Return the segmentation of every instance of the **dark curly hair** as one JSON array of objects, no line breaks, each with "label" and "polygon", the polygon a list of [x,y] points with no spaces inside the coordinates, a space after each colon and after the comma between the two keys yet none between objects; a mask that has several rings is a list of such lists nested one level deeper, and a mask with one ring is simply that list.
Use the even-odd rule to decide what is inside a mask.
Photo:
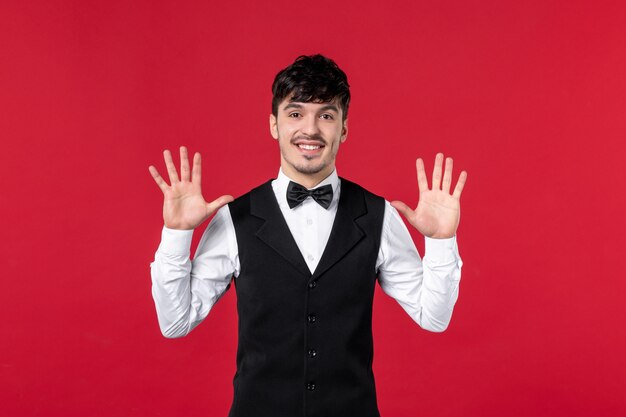
[{"label": "dark curly hair", "polygon": [[273,98],[272,103],[272,114],[277,117],[279,104],[288,96],[292,95],[290,101],[305,102],[330,102],[337,99],[342,111],[342,121],[346,120],[350,99],[350,92],[346,74],[338,67],[334,61],[319,54],[307,56],[302,54],[291,65],[282,70],[276,75],[272,87]]}]

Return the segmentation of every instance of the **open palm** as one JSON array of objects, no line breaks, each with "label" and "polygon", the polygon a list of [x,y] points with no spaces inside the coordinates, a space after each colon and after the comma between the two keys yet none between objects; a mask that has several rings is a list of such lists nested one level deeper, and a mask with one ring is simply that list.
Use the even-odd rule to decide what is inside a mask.
[{"label": "open palm", "polygon": [[467,178],[466,170],[462,172],[452,194],[449,193],[452,180],[452,172],[453,162],[452,158],[447,158],[442,181],[442,169],[444,157],[442,153],[437,153],[433,175],[432,188],[429,189],[422,159],[418,158],[416,163],[419,192],[419,201],[415,211],[401,201],[395,201],[390,204],[406,217],[408,222],[413,225],[422,235],[433,238],[449,238],[455,235],[460,221],[460,196]]},{"label": "open palm", "polygon": [[190,172],[187,150],[185,146],[180,146],[181,174],[179,178],[169,150],[164,150],[164,158],[170,181],[170,185],[162,178],[154,166],[149,167],[150,173],[164,195],[163,217],[165,226],[172,229],[178,229],[189,230],[197,227],[224,205],[232,201],[233,197],[229,195],[224,195],[209,203],[203,199],[201,187],[201,155],[195,152],[192,171]]}]

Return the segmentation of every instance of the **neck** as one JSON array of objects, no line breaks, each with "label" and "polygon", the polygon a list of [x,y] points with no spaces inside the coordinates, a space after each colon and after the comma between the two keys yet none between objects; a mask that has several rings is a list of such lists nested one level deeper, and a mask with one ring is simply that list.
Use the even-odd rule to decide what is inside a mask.
[{"label": "neck", "polygon": [[296,170],[289,166],[285,166],[285,164],[281,164],[281,168],[284,173],[287,177],[305,187],[310,189],[315,187],[330,175],[331,175],[334,170],[334,165],[330,166],[319,172],[311,174],[302,173]]}]

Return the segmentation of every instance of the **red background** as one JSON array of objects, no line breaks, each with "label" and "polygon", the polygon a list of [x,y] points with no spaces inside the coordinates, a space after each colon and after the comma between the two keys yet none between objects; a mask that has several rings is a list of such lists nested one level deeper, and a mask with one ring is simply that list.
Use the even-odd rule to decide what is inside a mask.
[{"label": "red background", "polygon": [[[457,240],[464,263],[460,297],[449,330],[439,335],[420,330],[392,299],[377,291],[375,302],[375,371],[381,412],[385,416],[626,416],[626,341],[624,297],[625,191],[626,9],[623,2],[487,1],[315,2],[34,2],[2,1],[0,10],[1,262],[0,321],[0,414],[8,416],[225,416],[231,402],[236,342],[235,293],[230,289],[202,325],[185,338],[167,341],[159,332],[150,290],[149,265],[160,240],[162,195],[147,171],[151,163],[165,173],[161,150],[185,145],[204,154],[203,183],[207,200],[226,193],[239,195],[278,173],[278,147],[269,134],[270,88],[274,75],[300,54],[322,53],[331,57],[347,72],[352,89],[348,141],[340,148],[338,173],[389,199],[417,203],[414,158],[425,157],[429,178],[436,151],[455,157],[455,182],[461,169],[469,171]],[[423,238],[414,233],[418,248],[423,255]]]}]

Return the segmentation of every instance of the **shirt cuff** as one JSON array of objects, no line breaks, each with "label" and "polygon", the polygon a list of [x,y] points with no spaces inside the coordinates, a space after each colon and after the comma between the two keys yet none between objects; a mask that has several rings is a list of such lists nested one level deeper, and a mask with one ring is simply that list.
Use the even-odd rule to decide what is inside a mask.
[{"label": "shirt cuff", "polygon": [[172,256],[189,256],[193,234],[193,230],[183,230],[171,229],[164,226],[162,232],[161,240],[158,251],[164,254]]},{"label": "shirt cuff", "polygon": [[456,235],[450,238],[440,239],[425,237],[425,258],[427,257],[430,262],[437,264],[447,264],[456,261],[457,257]]}]

